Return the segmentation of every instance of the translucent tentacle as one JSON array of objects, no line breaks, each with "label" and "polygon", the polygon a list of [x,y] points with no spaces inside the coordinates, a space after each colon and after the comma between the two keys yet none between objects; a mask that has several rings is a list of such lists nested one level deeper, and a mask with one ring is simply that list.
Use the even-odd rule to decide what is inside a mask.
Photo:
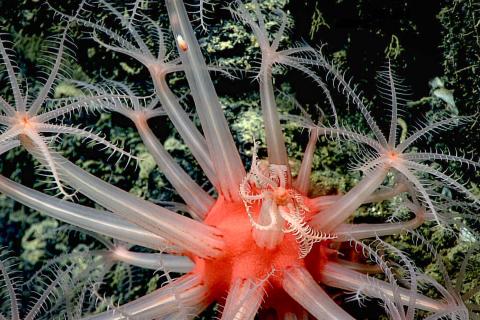
[{"label": "translucent tentacle", "polygon": [[164,148],[154,135],[147,124],[146,119],[139,117],[135,123],[145,145],[154,158],[161,171],[165,174],[167,178],[186,203],[199,217],[204,218],[214,203],[214,199],[197,184],[190,177],[176,162]]},{"label": "translucent tentacle", "polygon": [[284,35],[286,27],[288,22],[288,18],[285,12],[281,10],[279,10],[278,12],[277,10],[279,17],[280,15],[281,22],[279,27],[277,31],[274,36],[271,46],[272,50],[277,50],[278,48],[283,35]]},{"label": "translucent tentacle", "polygon": [[334,81],[338,83],[339,90],[350,98],[361,112],[375,136],[377,140],[383,147],[387,147],[388,143],[384,135],[371,115],[368,109],[363,102],[361,95],[356,92],[354,88],[351,87],[349,82],[347,82],[341,73],[332,65],[326,60],[320,52],[318,52],[317,56],[320,62],[320,66],[325,68],[334,78]]},{"label": "translucent tentacle", "polygon": [[462,184],[450,176],[442,172],[432,168],[426,165],[409,161],[404,161],[404,165],[412,169],[421,173],[427,173],[438,178],[448,185],[452,187],[458,191],[464,193],[468,197],[474,201],[480,204],[480,199]]},{"label": "translucent tentacle", "polygon": [[410,220],[403,222],[396,222],[372,224],[373,223],[353,224],[342,224],[335,229],[333,233],[338,236],[337,240],[346,241],[353,238],[357,240],[368,238],[397,234],[405,230],[412,230],[423,224],[425,220],[425,212],[424,208],[419,207],[415,212],[415,217]]},{"label": "translucent tentacle", "polygon": [[9,116],[13,116],[14,115],[16,111],[15,110],[4,98],[0,96],[0,110],[2,110],[6,113],[5,114]]},{"label": "translucent tentacle", "polygon": [[200,304],[203,304],[207,295],[207,288],[202,285],[200,277],[196,275],[189,274],[175,280],[171,283],[146,295],[112,310],[96,315],[84,318],[82,320],[125,320],[134,318],[137,319],[162,319],[172,313],[186,310],[180,310],[190,307],[195,307]]},{"label": "translucent tentacle", "polygon": [[215,171],[219,182],[219,191],[228,200],[240,201],[238,188],[245,174],[245,170],[229,129],[217,95],[211,79],[208,73],[208,68],[201,53],[199,45],[196,39],[183,3],[175,0],[167,0],[166,2],[172,28],[175,34],[182,36],[187,45],[186,50],[179,48],[180,55],[191,91],[201,123]]},{"label": "translucent tentacle", "polygon": [[193,155],[213,185],[218,186],[219,183],[215,174],[212,162],[205,139],[196,127],[182,107],[178,102],[178,100],[168,86],[163,75],[152,74],[157,94],[164,109],[168,116],[191,151]]},{"label": "translucent tentacle", "polygon": [[62,286],[62,282],[69,277],[70,273],[74,266],[70,266],[62,271],[58,270],[58,274],[51,281],[43,290],[33,306],[30,308],[29,312],[25,315],[24,320],[34,320],[37,316],[42,310],[48,302],[50,297],[54,295],[54,290],[57,288]]},{"label": "translucent tentacle", "polygon": [[[359,290],[368,296],[383,299],[388,298],[393,299],[394,292],[393,294],[392,284],[376,279],[355,271],[348,269],[337,263],[332,262],[328,262],[325,266],[322,272],[322,277],[321,281],[326,285],[346,290],[355,292]],[[447,304],[422,295],[417,293],[415,299],[415,307],[428,311],[437,312],[450,308]],[[399,293],[401,301],[404,305],[408,305],[411,295],[411,291],[407,289],[398,287],[397,290]]]},{"label": "translucent tentacle", "polygon": [[263,298],[264,293],[261,285],[255,283],[254,279],[236,279],[233,283],[229,291],[224,309],[222,313],[222,320],[253,320],[259,308]]},{"label": "translucent tentacle", "polygon": [[311,208],[314,212],[317,212],[326,208],[330,206],[341,198],[344,195],[338,194],[340,195],[333,195],[319,196],[312,199],[311,198],[309,203]]},{"label": "translucent tentacle", "polygon": [[57,119],[70,114],[75,111],[86,110],[95,110],[103,108],[105,106],[105,102],[116,99],[127,99],[130,97],[126,95],[104,94],[92,96],[78,98],[78,100],[66,104],[62,106],[38,115],[31,119],[35,121],[41,123],[45,123],[54,119]]},{"label": "translucent tentacle", "polygon": [[42,88],[33,102],[30,107],[28,111],[29,116],[32,116],[38,113],[39,110],[50,92],[50,91],[59,72],[60,68],[63,58],[63,54],[65,50],[65,44],[68,28],[68,24],[61,37],[55,60],[49,76]]},{"label": "translucent tentacle", "polygon": [[36,127],[40,132],[44,132],[60,134],[69,134],[77,136],[81,138],[87,139],[102,145],[113,153],[118,153],[122,156],[126,156],[128,159],[132,159],[139,160],[138,158],[114,144],[94,133],[80,128],[72,127],[68,127],[63,125],[47,124],[37,124]]},{"label": "translucent tentacle", "polygon": [[[307,63],[309,62],[305,60],[300,58],[290,56],[286,56],[286,52],[290,50],[280,51],[279,54],[278,63],[282,64],[287,65],[298,70],[302,72],[310,78],[322,89],[323,93],[327,100],[330,106],[330,108],[333,114],[335,127],[338,127],[338,117],[335,105],[329,89],[322,79],[311,70],[302,64],[302,62]],[[309,47],[300,47],[298,52],[306,52],[313,50]]]},{"label": "translucent tentacle", "polygon": [[129,23],[129,19],[121,13],[111,4],[103,0],[98,1],[105,7],[116,17],[123,27],[127,29],[136,43],[140,49],[142,53],[153,60],[154,58],[147,46],[138,32],[133,25]]},{"label": "translucent tentacle", "polygon": [[422,152],[408,153],[403,155],[403,159],[414,161],[416,162],[421,161],[430,161],[439,160],[457,162],[465,165],[469,167],[471,166],[475,168],[480,168],[480,162],[476,161],[472,159],[465,158],[465,157],[457,154],[453,155],[453,154],[444,153],[440,152]]},{"label": "translucent tentacle", "polygon": [[271,69],[267,67],[263,72],[262,70],[259,78],[260,84],[260,94],[263,119],[264,123],[269,163],[272,164],[288,166],[288,158],[283,133],[281,126],[274,94],[273,89]]},{"label": "translucent tentacle", "polygon": [[397,170],[409,180],[413,185],[423,199],[426,204],[428,208],[438,224],[441,224],[440,218],[435,207],[431,198],[427,190],[417,177],[406,167],[402,165],[396,165],[395,168]]},{"label": "translucent tentacle", "polygon": [[11,86],[13,93],[14,99],[15,101],[16,111],[21,112],[25,112],[26,107],[22,95],[15,71],[11,61],[11,58],[7,51],[6,47],[4,46],[4,42],[0,37],[0,55],[2,58],[9,78],[9,82]]},{"label": "translucent tentacle", "polygon": [[11,271],[12,271],[6,263],[6,260],[0,260],[0,272],[3,279],[2,288],[6,288],[7,296],[10,303],[10,311],[12,320],[20,320],[19,307],[19,301],[17,301],[18,298],[16,293],[17,289],[14,282],[14,279],[12,279]]},{"label": "translucent tentacle", "polygon": [[82,228],[88,230],[130,243],[154,249],[161,250],[165,249],[168,245],[167,241],[161,237],[142,229],[135,225],[125,221],[108,212],[102,211],[76,204],[56,198],[26,187],[0,175],[0,191],[15,200],[36,210],[49,216]]},{"label": "translucent tentacle", "polygon": [[359,133],[351,131],[341,128],[332,128],[317,126],[310,125],[309,128],[318,128],[318,135],[326,135],[338,138],[343,138],[347,140],[352,140],[359,143],[368,145],[378,152],[381,153],[384,149],[382,145],[373,139]]},{"label": "translucent tentacle", "polygon": [[284,271],[283,284],[283,288],[290,296],[307,310],[311,314],[318,319],[333,320],[339,319],[354,320],[351,316],[332,300],[326,292],[320,287],[307,270],[302,267],[297,267],[293,268],[290,268]]},{"label": "translucent tentacle", "polygon": [[72,194],[68,193],[65,188],[61,180],[60,175],[57,168],[53,158],[53,154],[45,142],[43,137],[39,135],[37,131],[33,129],[27,129],[22,132],[27,136],[25,137],[21,137],[22,145],[26,146],[25,145],[26,137],[28,137],[29,141],[32,141],[44,161],[44,163],[50,172],[59,191],[65,198],[71,198]]},{"label": "translucent tentacle", "polygon": [[[55,155],[55,166],[60,170],[65,181],[77,190],[101,205],[124,218],[128,221],[164,238],[176,245],[202,257],[214,257],[220,254],[223,243],[220,232],[214,228],[180,215],[130,194],[92,175],[59,155]],[[38,152],[34,145],[24,143],[28,151],[41,161],[45,160]]]},{"label": "translucent tentacle", "polygon": [[387,68],[386,76],[388,80],[390,96],[391,100],[391,117],[389,134],[388,139],[388,144],[390,147],[394,147],[396,142],[396,135],[398,111],[397,96],[394,79],[392,72],[390,59]]},{"label": "translucent tentacle", "polygon": [[23,130],[24,129],[18,126],[14,126],[5,130],[5,131],[0,134],[0,143],[4,143],[18,136]]},{"label": "translucent tentacle", "polygon": [[301,165],[296,179],[294,183],[294,188],[304,195],[307,195],[309,190],[310,184],[310,178],[312,167],[314,153],[316,148],[316,144],[318,140],[318,134],[316,129],[312,129],[307,146],[305,150]]},{"label": "translucent tentacle", "polygon": [[20,146],[20,141],[18,140],[12,140],[2,143],[0,143],[0,155],[7,152],[12,149],[16,147]]},{"label": "translucent tentacle", "polygon": [[370,195],[374,191],[382,184],[389,170],[387,166],[379,166],[369,173],[352,189],[329,207],[323,211],[314,216],[310,222],[313,227],[326,232],[330,232],[337,226],[348,218]]},{"label": "translucent tentacle", "polygon": [[121,247],[116,247],[112,253],[112,257],[116,260],[143,268],[155,270],[162,270],[166,272],[187,273],[193,269],[194,263],[188,257],[168,254],[133,252]]},{"label": "translucent tentacle", "polygon": [[396,150],[401,153],[405,150],[416,141],[421,138],[432,132],[438,130],[436,131],[442,130],[446,128],[454,126],[458,126],[461,122],[469,119],[471,117],[454,117],[450,118],[444,119],[425,126],[419,129],[413,133],[406,139],[396,147]]},{"label": "translucent tentacle", "polygon": [[379,190],[373,193],[366,199],[365,203],[371,203],[380,202],[386,200],[388,200],[396,196],[408,191],[408,187],[406,183],[401,182],[396,184],[393,188],[386,188],[383,190]]}]

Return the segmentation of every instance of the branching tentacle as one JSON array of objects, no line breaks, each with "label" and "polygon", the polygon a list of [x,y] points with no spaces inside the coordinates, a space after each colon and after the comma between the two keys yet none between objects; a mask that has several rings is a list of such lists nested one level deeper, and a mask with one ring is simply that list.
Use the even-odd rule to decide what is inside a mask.
[{"label": "branching tentacle", "polygon": [[[17,74],[15,73],[14,66],[12,63],[12,57],[8,52],[6,47],[4,46],[4,42],[1,38],[4,34],[0,34],[0,55],[6,68],[8,75],[10,84],[12,89],[15,102],[16,110],[20,112],[25,112],[26,110],[25,102],[23,97],[17,77]],[[2,102],[2,106],[8,111],[6,112],[11,112],[10,108],[8,108],[8,104]]]},{"label": "branching tentacle", "polygon": [[0,96],[0,110],[4,111],[7,116],[14,116],[16,111],[4,98]]},{"label": "branching tentacle", "polygon": [[59,73],[62,62],[64,58],[65,44],[67,40],[68,24],[64,31],[59,41],[58,48],[58,52],[56,53],[56,57],[52,67],[50,71],[50,75],[40,91],[28,110],[28,114],[31,116],[36,115],[44,103],[46,99],[50,92],[55,80]]},{"label": "branching tentacle", "polygon": [[404,141],[397,146],[396,149],[398,152],[402,152],[405,150],[416,141],[429,134],[433,132],[438,131],[445,130],[451,127],[460,125],[463,122],[469,121],[472,117],[463,116],[465,117],[453,117],[444,119],[424,126],[419,129],[412,134]]}]

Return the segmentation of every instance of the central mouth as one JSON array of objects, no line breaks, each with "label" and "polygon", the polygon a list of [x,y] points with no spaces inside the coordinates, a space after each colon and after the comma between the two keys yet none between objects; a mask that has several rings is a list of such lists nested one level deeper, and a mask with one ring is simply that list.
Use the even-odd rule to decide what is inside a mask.
[{"label": "central mouth", "polygon": [[21,124],[24,128],[28,128],[32,127],[32,123],[31,119],[28,114],[24,113],[21,113],[17,112],[16,118],[19,124]]},{"label": "central mouth", "polygon": [[273,194],[273,198],[274,202],[278,205],[283,206],[287,205],[289,198],[288,192],[285,188],[281,187],[277,187],[279,188],[274,189]]}]

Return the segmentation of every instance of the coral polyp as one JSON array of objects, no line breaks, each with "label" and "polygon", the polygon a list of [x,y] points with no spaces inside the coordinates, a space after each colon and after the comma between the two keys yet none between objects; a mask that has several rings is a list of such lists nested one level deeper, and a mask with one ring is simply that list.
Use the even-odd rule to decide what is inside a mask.
[{"label": "coral polyp", "polygon": [[[379,75],[380,91],[391,112],[378,123],[363,96],[339,68],[328,60],[320,49],[304,44],[289,46],[284,42],[289,19],[283,11],[264,12],[263,3],[235,1],[227,8],[237,22],[252,33],[258,58],[245,70],[208,63],[191,22],[191,14],[200,16],[201,26],[206,29],[204,6],[210,4],[200,1],[200,12],[190,13],[182,0],[165,0],[165,16],[154,18],[150,11],[159,4],[138,0],[123,7],[105,0],[83,1],[71,13],[61,5],[48,4],[62,22],[62,35],[47,48],[53,55],[49,76],[35,93],[28,91],[2,34],[0,52],[9,85],[9,93],[0,99],[0,155],[21,146],[46,170],[47,180],[57,196],[25,186],[0,175],[0,192],[25,206],[66,223],[98,242],[102,247],[62,255],[41,268],[36,275],[47,276],[31,309],[23,311],[17,303],[17,287],[8,270],[14,267],[7,261],[0,261],[0,267],[12,320],[37,318],[43,312],[48,319],[191,319],[202,315],[226,319],[355,319],[355,314],[346,308],[346,295],[361,305],[367,298],[377,301],[391,319],[465,319],[478,316],[478,287],[462,287],[479,234],[471,222],[480,206],[478,190],[440,169],[438,161],[480,168],[479,161],[448,151],[424,151],[416,142],[472,120],[475,116],[448,116],[426,120],[410,133],[401,120],[407,89],[388,60]],[[142,192],[127,192],[113,181],[106,181],[81,160],[75,163],[60,153],[59,135],[69,134],[103,145],[108,151],[137,161],[144,173],[156,165],[172,188],[173,201],[147,199]],[[94,83],[60,77],[69,44],[67,35],[75,28],[84,29],[100,47],[138,63],[151,85],[139,89],[136,81],[105,79]],[[258,82],[261,129],[247,145],[239,145],[231,131],[241,118],[219,99],[211,71],[235,81],[242,75]],[[355,154],[358,181],[349,189],[313,193],[322,187],[314,184],[316,147],[332,140],[338,145],[347,141]],[[98,134],[66,124],[89,111],[121,117],[125,128],[132,131],[142,155],[135,156]],[[281,68],[291,68],[317,85],[323,108],[305,108],[293,98],[295,108],[286,109],[278,103],[281,99],[273,79]],[[454,286],[436,249],[417,229],[423,226],[435,226],[470,242]],[[405,235],[418,246],[425,246],[444,277],[443,283],[415,265],[414,260],[394,244],[396,237]],[[183,142],[192,163],[175,158],[155,128],[168,124]],[[126,301],[115,300],[108,281],[119,275],[112,270],[117,265],[127,265]],[[134,286],[130,266],[158,272],[165,280],[157,280],[155,273],[147,286]],[[285,135],[284,125],[308,132],[308,141],[294,157],[294,143]],[[382,207],[381,221],[356,221],[357,211]],[[61,78],[75,93],[73,98],[56,97],[51,92]],[[351,128],[342,121],[354,107],[359,127]],[[168,16],[169,31],[161,23]],[[186,109],[192,107],[194,116]]]}]

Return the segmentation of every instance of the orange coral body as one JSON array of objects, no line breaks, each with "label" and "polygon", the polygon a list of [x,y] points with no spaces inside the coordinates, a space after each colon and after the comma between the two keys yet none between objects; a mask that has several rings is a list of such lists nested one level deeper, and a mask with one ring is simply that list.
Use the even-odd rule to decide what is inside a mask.
[{"label": "orange coral body", "polygon": [[[253,228],[250,222],[243,202],[227,202],[221,196],[206,217],[205,223],[215,227],[222,231],[225,243],[224,254],[217,258],[208,260],[193,256],[196,266],[192,273],[201,274],[203,281],[209,288],[210,299],[223,303],[231,284],[237,279],[254,279],[263,286],[266,293],[262,309],[265,315],[269,314],[269,310],[274,309],[277,314],[281,314],[295,310],[302,311],[301,307],[282,290],[283,270],[288,268],[302,266],[310,270],[312,275],[318,279],[322,266],[327,260],[327,254],[329,241],[324,241],[315,245],[309,254],[303,259],[299,258],[300,249],[294,235],[286,233],[282,243],[272,250],[261,248],[257,245],[253,237]],[[251,210],[256,219],[260,209],[258,204],[253,204]],[[306,218],[310,215],[317,213],[311,210]],[[307,197],[304,202],[308,205]]]}]

